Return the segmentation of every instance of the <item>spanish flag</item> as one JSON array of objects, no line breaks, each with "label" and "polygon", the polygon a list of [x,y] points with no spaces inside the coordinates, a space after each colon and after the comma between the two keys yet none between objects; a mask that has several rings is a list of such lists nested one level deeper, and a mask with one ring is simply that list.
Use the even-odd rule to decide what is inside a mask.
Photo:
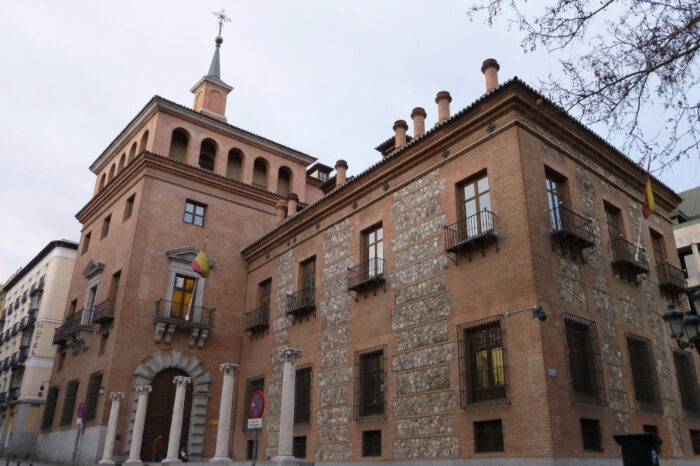
[{"label": "spanish flag", "polygon": [[206,240],[205,242],[205,246],[190,264],[191,268],[196,272],[203,278],[208,278],[210,273],[210,263],[209,258],[205,251],[206,247]]},{"label": "spanish flag", "polygon": [[648,168],[647,172],[644,192],[644,196],[642,208],[643,215],[645,219],[649,217],[655,210],[655,203],[653,194],[651,186],[650,173],[650,168],[651,156],[650,156]]}]

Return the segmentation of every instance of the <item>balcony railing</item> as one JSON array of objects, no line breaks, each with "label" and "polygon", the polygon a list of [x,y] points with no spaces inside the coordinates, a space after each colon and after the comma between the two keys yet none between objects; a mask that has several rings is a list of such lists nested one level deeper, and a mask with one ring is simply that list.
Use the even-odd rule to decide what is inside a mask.
[{"label": "balcony railing", "polygon": [[675,295],[686,292],[687,290],[687,285],[686,280],[681,269],[674,266],[667,262],[657,265],[657,269],[659,280],[659,286],[664,292]]},{"label": "balcony railing", "polygon": [[594,238],[593,225],[591,220],[580,215],[563,206],[559,206],[552,209],[547,212],[552,230],[552,236],[561,241],[567,241],[574,247],[579,250],[594,246]]},{"label": "balcony railing", "polygon": [[4,404],[6,402],[7,398],[7,393],[5,392],[1,392],[0,395],[0,404]]},{"label": "balcony railing", "polygon": [[174,302],[161,299],[156,302],[156,308],[153,320],[155,322],[173,323],[177,325],[191,327],[210,328],[214,328],[214,317],[215,309]]},{"label": "balcony railing", "polygon": [[8,390],[7,399],[8,402],[15,401],[19,398],[20,391],[20,387],[13,387],[15,388],[11,388]]},{"label": "balcony railing", "polygon": [[246,313],[244,323],[244,330],[253,332],[265,329],[269,327],[269,304],[265,304],[252,311]]},{"label": "balcony railing", "polygon": [[92,322],[96,324],[104,325],[114,320],[114,309],[113,304],[110,300],[106,300],[95,306],[93,313]]},{"label": "balcony railing", "polygon": [[287,295],[287,299],[286,314],[298,315],[315,309],[315,288],[306,287],[295,293]]},{"label": "balcony railing", "polygon": [[385,282],[384,274],[385,268],[385,260],[381,258],[373,258],[352,268],[348,268],[347,277],[347,289],[356,292],[365,292],[370,288],[376,290],[377,285]]},{"label": "balcony railing", "polygon": [[28,327],[29,326],[35,323],[37,318],[38,312],[38,308],[33,308],[31,309],[30,309],[28,314],[26,323]]},{"label": "balcony railing", "polygon": [[28,358],[30,346],[28,345],[21,345],[19,351],[19,362],[23,362]]},{"label": "balcony railing", "polygon": [[63,345],[66,343],[66,339],[63,330],[63,326],[60,326],[55,329],[53,338],[52,343],[58,345]]},{"label": "balcony railing", "polygon": [[457,253],[463,250],[469,251],[471,260],[471,247],[475,245],[481,245],[482,249],[482,254],[485,254],[484,248],[487,243],[495,240],[497,243],[497,237],[495,229],[495,213],[485,209],[460,221],[445,227],[445,250],[449,253]]},{"label": "balcony railing", "polygon": [[[63,337],[67,337],[76,332],[82,330],[88,330],[92,331],[92,309],[82,309],[84,310],[74,313],[66,318],[63,325],[56,330],[60,329]],[[57,338],[55,333],[54,340]]]},{"label": "balcony railing", "polygon": [[626,274],[631,278],[636,279],[637,275],[649,272],[649,268],[647,256],[645,249],[634,244],[620,237],[611,239],[611,247],[613,254],[613,258],[612,265],[622,273]]}]

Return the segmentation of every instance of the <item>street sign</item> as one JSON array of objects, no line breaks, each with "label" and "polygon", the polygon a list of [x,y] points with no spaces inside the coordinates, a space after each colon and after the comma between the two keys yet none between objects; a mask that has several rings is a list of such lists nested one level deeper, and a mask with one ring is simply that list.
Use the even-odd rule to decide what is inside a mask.
[{"label": "street sign", "polygon": [[262,418],[252,418],[247,420],[247,428],[252,430],[253,429],[261,429],[262,427]]},{"label": "street sign", "polygon": [[260,418],[263,414],[265,402],[264,395],[261,391],[257,391],[252,394],[249,406],[250,410],[250,414],[252,418]]},{"label": "street sign", "polygon": [[77,412],[77,417],[81,420],[84,416],[86,412],[87,406],[85,402],[81,402],[79,405]]}]

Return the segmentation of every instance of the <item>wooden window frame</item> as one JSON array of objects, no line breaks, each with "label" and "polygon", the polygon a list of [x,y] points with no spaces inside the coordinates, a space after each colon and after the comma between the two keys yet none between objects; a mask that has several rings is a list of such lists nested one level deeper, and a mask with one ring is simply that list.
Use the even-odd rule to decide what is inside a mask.
[{"label": "wooden window frame", "polygon": [[[464,223],[465,230],[471,230],[475,227],[467,224],[469,218],[475,216],[476,222],[475,226],[476,230],[473,232],[469,231],[465,231],[469,236],[480,235],[493,229],[494,227],[491,214],[493,214],[493,203],[491,197],[491,186],[487,170],[483,170],[457,183],[457,194],[458,212],[457,218],[461,225]],[[471,200],[475,200],[475,213],[467,217],[465,209],[465,204]],[[464,192],[465,187],[472,184],[474,185],[474,193],[473,197],[466,198]],[[483,192],[479,190],[479,180],[486,179],[488,187]],[[482,197],[488,194],[488,209],[482,208],[481,203]],[[490,213],[488,216],[477,215],[485,210]],[[482,224],[487,221],[486,225]]]},{"label": "wooden window frame", "polygon": [[[198,227],[203,228],[204,226],[206,215],[207,205],[202,203],[187,199],[185,204],[185,208],[183,218],[183,223],[190,224]],[[198,206],[202,208],[201,216],[197,211]],[[201,224],[197,223],[197,219],[201,219]],[[191,217],[188,221],[188,214]],[[191,210],[187,210],[191,207]]]},{"label": "wooden window frame", "polygon": [[67,384],[61,416],[60,422],[60,426],[70,425],[72,423],[76,400],[79,387],[79,379],[72,379]]},{"label": "wooden window frame", "polygon": [[58,399],[59,390],[59,386],[55,385],[50,387],[48,389],[46,402],[42,418],[41,425],[41,429],[44,430],[50,429],[52,427],[55,414],[55,411]]},{"label": "wooden window frame", "polygon": [[[365,269],[361,271],[365,277],[383,276],[384,270],[384,239],[383,224],[380,222],[362,231],[362,248],[361,263],[366,264]],[[374,233],[374,241],[370,243],[370,236]],[[370,259],[370,251],[374,251],[374,256]],[[375,260],[371,265],[370,260]]]}]

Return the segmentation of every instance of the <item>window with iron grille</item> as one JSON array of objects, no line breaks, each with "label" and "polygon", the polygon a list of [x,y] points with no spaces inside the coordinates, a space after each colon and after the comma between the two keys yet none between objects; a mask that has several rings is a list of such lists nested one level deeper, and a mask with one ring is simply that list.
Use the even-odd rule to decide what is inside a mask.
[{"label": "window with iron grille", "polygon": [[48,429],[53,425],[54,414],[56,406],[59,390],[59,386],[54,386],[49,388],[41,425],[41,429]]},{"label": "window with iron grille", "polygon": [[694,455],[700,455],[700,430],[692,430],[691,428],[690,432],[691,442],[693,450]]},{"label": "window with iron grille", "polygon": [[506,392],[506,371],[501,324],[501,314],[458,326],[459,359],[461,403],[462,407],[475,406],[486,404],[503,403],[507,401]]},{"label": "window with iron grille", "polygon": [[246,457],[247,460],[251,460],[253,459],[254,441],[254,440],[250,439],[252,440],[247,440]]},{"label": "window with iron grille", "polygon": [[638,337],[628,336],[627,338],[635,392],[635,396],[641,410],[656,412],[662,412],[662,407],[660,401],[658,384],[651,345],[649,341]]},{"label": "window with iron grille", "polygon": [[584,451],[594,451],[601,452],[602,448],[600,426],[599,420],[595,419],[582,419],[580,421],[583,446]]},{"label": "window with iron grille", "polygon": [[[659,438],[658,429],[656,425],[643,425],[643,432],[648,433],[652,433],[658,438]],[[653,448],[654,448],[658,456],[659,455],[661,454],[661,444],[655,444]]]},{"label": "window with iron grille", "polygon": [[674,362],[680,389],[682,405],[685,411],[696,416],[700,415],[700,390],[698,387],[698,381],[692,357],[689,353],[681,351],[673,351]]},{"label": "window with iron grille", "polygon": [[605,393],[603,373],[595,322],[564,312],[565,325],[568,348],[569,362],[574,398],[576,402],[605,404]]},{"label": "window with iron grille", "polygon": [[361,351],[355,352],[355,418],[375,416],[384,416],[384,401],[385,365],[384,346],[381,346]]},{"label": "window with iron grille", "polygon": [[247,422],[250,417],[250,413],[249,404],[253,393],[257,391],[264,391],[264,377],[260,376],[248,379],[247,378],[246,385],[245,398],[244,402],[245,410],[244,408],[243,430],[248,432]]},{"label": "window with iron grille", "polygon": [[71,424],[74,412],[76,398],[79,382],[77,379],[75,379],[68,382],[66,390],[66,394],[64,400],[60,422],[60,426]]},{"label": "window with iron grille", "polygon": [[293,456],[297,458],[306,458],[306,452],[307,436],[299,436],[297,437],[293,437]]},{"label": "window with iron grille", "polygon": [[504,452],[502,421],[499,419],[497,420],[493,420],[474,422],[474,428],[475,450],[476,453],[498,452]]},{"label": "window with iron grille", "polygon": [[364,457],[381,456],[381,430],[373,430],[369,431],[362,431],[362,456]]},{"label": "window with iron grille", "polygon": [[294,425],[307,424],[310,422],[310,408],[311,386],[311,367],[303,367],[296,370],[295,386]]},{"label": "window with iron grille", "polygon": [[99,392],[102,382],[102,372],[96,372],[90,375],[87,388],[86,401],[87,408],[85,413],[84,420],[89,421],[94,420],[96,415]]}]

